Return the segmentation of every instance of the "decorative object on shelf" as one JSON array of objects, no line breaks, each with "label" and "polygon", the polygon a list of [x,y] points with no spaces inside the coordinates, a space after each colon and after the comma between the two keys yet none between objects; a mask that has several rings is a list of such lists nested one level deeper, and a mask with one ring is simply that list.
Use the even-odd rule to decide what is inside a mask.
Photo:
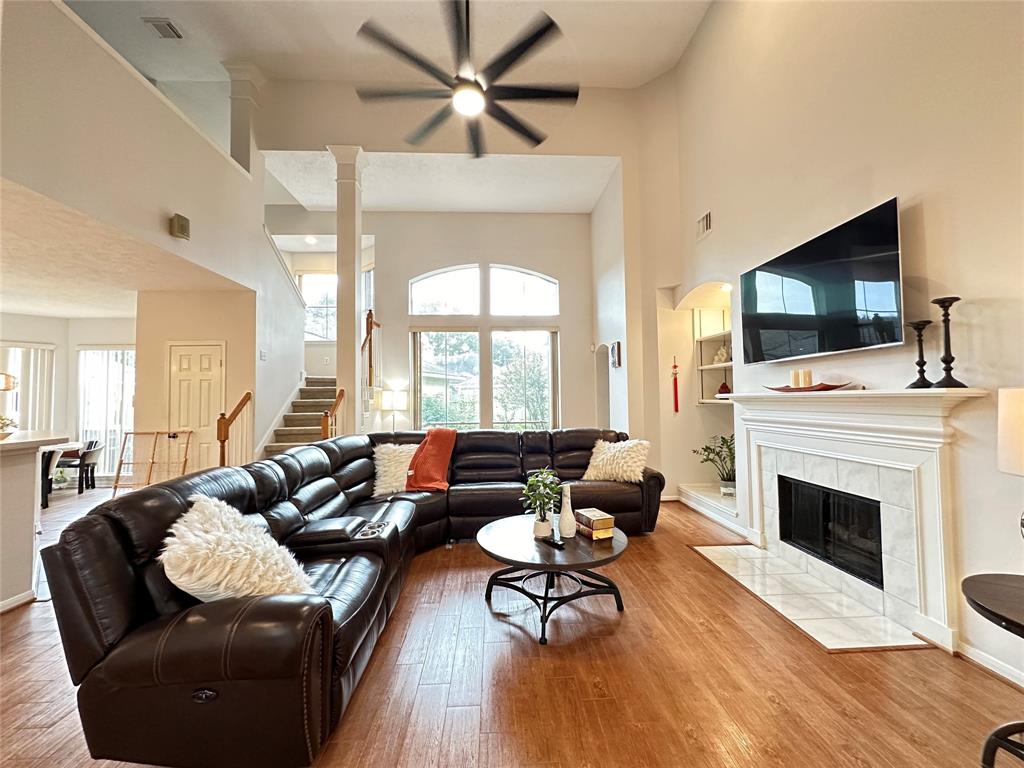
[{"label": "decorative object on shelf", "polygon": [[735,443],[735,435],[721,436],[716,435],[711,438],[710,442],[692,452],[700,457],[700,463],[711,463],[718,473],[720,483],[720,492],[722,496],[734,497],[736,489]]},{"label": "decorative object on shelf", "polygon": [[0,373],[0,391],[12,391],[17,388],[18,380],[14,375],[7,373]]},{"label": "decorative object on shelf", "polygon": [[621,352],[621,341],[615,341],[610,346],[610,364],[612,368],[620,368],[622,363]]},{"label": "decorative object on shelf", "polygon": [[565,539],[574,537],[576,534],[576,520],[571,501],[571,486],[567,483],[562,486],[562,497],[561,506],[559,514],[559,530],[560,538]]},{"label": "decorative object on shelf", "polygon": [[550,468],[545,468],[537,471],[530,475],[527,481],[521,501],[527,513],[533,512],[534,516],[534,538],[544,538],[552,534],[552,525],[551,518],[561,494],[561,485],[558,478]]},{"label": "decorative object on shelf", "polygon": [[954,378],[952,374],[954,358],[951,351],[950,324],[949,310],[954,304],[962,299],[957,296],[934,298],[931,303],[937,305],[942,311],[942,319],[944,339],[944,348],[942,357],[940,358],[943,365],[944,377],[932,385],[936,388],[964,388],[968,386]]},{"label": "decorative object on shelf", "polygon": [[723,382],[720,386],[718,390],[719,395],[731,394],[733,392],[727,382]]},{"label": "decorative object on shelf", "polygon": [[771,387],[765,385],[765,388],[776,392],[785,393],[808,392],[825,392],[839,389],[850,386],[851,382],[832,384],[822,382],[817,384],[812,384],[808,386],[796,386],[798,387],[789,386]]},{"label": "decorative object on shelf", "polygon": [[811,387],[813,384],[813,377],[811,369],[800,369],[799,376],[799,386],[802,388]]},{"label": "decorative object on shelf", "polygon": [[730,362],[731,358],[731,352],[727,344],[722,344],[713,357],[712,364],[716,365]]},{"label": "decorative object on shelf", "polygon": [[[1002,388],[998,390],[998,410],[997,446],[998,468],[1001,472],[1024,476],[1024,387]],[[1024,511],[1020,519],[1020,533],[1024,538]]]},{"label": "decorative object on shelf", "polygon": [[676,356],[673,356],[673,363],[671,369],[671,373],[673,396],[673,406],[675,414],[679,412],[678,374],[678,367],[676,359]]},{"label": "decorative object on shelf", "polygon": [[13,419],[5,416],[0,416],[0,440],[6,439],[8,437],[17,429],[18,425]]},{"label": "decorative object on shelf", "polygon": [[800,373],[801,373],[799,369],[790,369],[790,382],[789,386],[794,389],[801,387],[800,380]]},{"label": "decorative object on shelf", "polygon": [[909,384],[906,388],[910,389],[925,388],[929,388],[933,386],[932,382],[926,378],[925,374],[926,360],[924,356],[923,341],[923,336],[925,329],[933,322],[930,320],[918,320],[905,324],[914,331],[916,335],[917,350],[918,358],[916,362],[918,370],[918,376],[916,380]]}]

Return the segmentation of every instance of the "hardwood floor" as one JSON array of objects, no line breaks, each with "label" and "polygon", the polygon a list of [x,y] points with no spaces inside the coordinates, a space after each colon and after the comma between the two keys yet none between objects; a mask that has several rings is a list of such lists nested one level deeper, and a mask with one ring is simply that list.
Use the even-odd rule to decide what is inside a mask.
[{"label": "hardwood floor", "polygon": [[[983,738],[997,724],[1024,716],[1024,693],[939,650],[829,654],[687,546],[735,542],[736,537],[676,503],[664,505],[656,534],[631,539],[630,550],[603,571],[619,583],[627,610],[617,614],[611,597],[594,598],[559,609],[549,624],[549,646],[539,646],[536,609],[516,594],[496,588],[490,608],[481,597],[487,576],[499,567],[469,542],[419,555],[401,599],[348,710],[316,766],[320,768],[462,766],[484,768],[771,766],[806,768],[874,766],[948,768],[976,765]],[[50,605],[41,603],[10,612],[0,619],[0,763],[7,768],[120,765],[88,759]]]}]

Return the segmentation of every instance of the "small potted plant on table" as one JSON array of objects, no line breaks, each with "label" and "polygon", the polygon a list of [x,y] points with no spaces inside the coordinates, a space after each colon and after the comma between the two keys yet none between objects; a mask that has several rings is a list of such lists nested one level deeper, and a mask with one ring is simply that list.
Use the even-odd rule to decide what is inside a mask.
[{"label": "small potted plant on table", "polygon": [[734,497],[736,492],[735,441],[735,435],[723,436],[712,436],[710,441],[699,449],[693,450],[694,454],[700,457],[700,463],[711,463],[718,473],[720,484],[720,492],[722,496]]},{"label": "small potted plant on table", "polygon": [[546,468],[535,472],[530,475],[525,486],[524,495],[521,499],[526,513],[532,512],[535,516],[534,525],[534,538],[545,538],[552,534],[552,517],[556,504],[561,499],[561,487],[559,479],[551,469]]},{"label": "small potted plant on table", "polygon": [[17,429],[18,425],[14,420],[6,416],[0,415],[0,440],[6,439],[8,437]]}]

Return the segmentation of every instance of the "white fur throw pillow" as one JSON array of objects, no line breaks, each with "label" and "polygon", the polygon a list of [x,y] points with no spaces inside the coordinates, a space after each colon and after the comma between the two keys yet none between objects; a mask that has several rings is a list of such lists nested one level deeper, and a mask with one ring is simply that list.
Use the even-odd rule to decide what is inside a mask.
[{"label": "white fur throw pillow", "polygon": [[291,553],[275,541],[272,536],[222,500],[197,494],[190,497],[191,509],[173,524],[160,557],[169,580],[179,588],[204,602],[241,596],[313,592],[307,575]]},{"label": "white fur throw pillow", "polygon": [[643,478],[643,471],[646,466],[650,443],[645,440],[633,439],[619,442],[596,441],[587,470],[583,476],[582,480],[598,480],[639,483]]},{"label": "white fur throw pillow", "polygon": [[381,443],[374,448],[375,482],[373,492],[374,496],[389,496],[395,493],[405,490],[411,461],[419,445],[410,444]]}]

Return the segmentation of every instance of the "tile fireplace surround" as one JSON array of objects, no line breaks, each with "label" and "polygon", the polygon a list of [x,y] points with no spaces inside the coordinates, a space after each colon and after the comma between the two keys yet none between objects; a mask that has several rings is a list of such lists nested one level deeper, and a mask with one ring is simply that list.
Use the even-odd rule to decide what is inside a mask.
[{"label": "tile fireplace surround", "polygon": [[[757,393],[732,395],[746,430],[747,480],[752,529],[760,538],[758,544],[820,582],[945,649],[956,648],[958,587],[953,551],[949,482],[955,432],[947,423],[951,410],[966,399],[986,396],[984,389],[930,389],[926,390],[859,390],[793,394]],[[778,479],[780,475],[880,501],[883,589],[879,589],[779,540]]]}]

